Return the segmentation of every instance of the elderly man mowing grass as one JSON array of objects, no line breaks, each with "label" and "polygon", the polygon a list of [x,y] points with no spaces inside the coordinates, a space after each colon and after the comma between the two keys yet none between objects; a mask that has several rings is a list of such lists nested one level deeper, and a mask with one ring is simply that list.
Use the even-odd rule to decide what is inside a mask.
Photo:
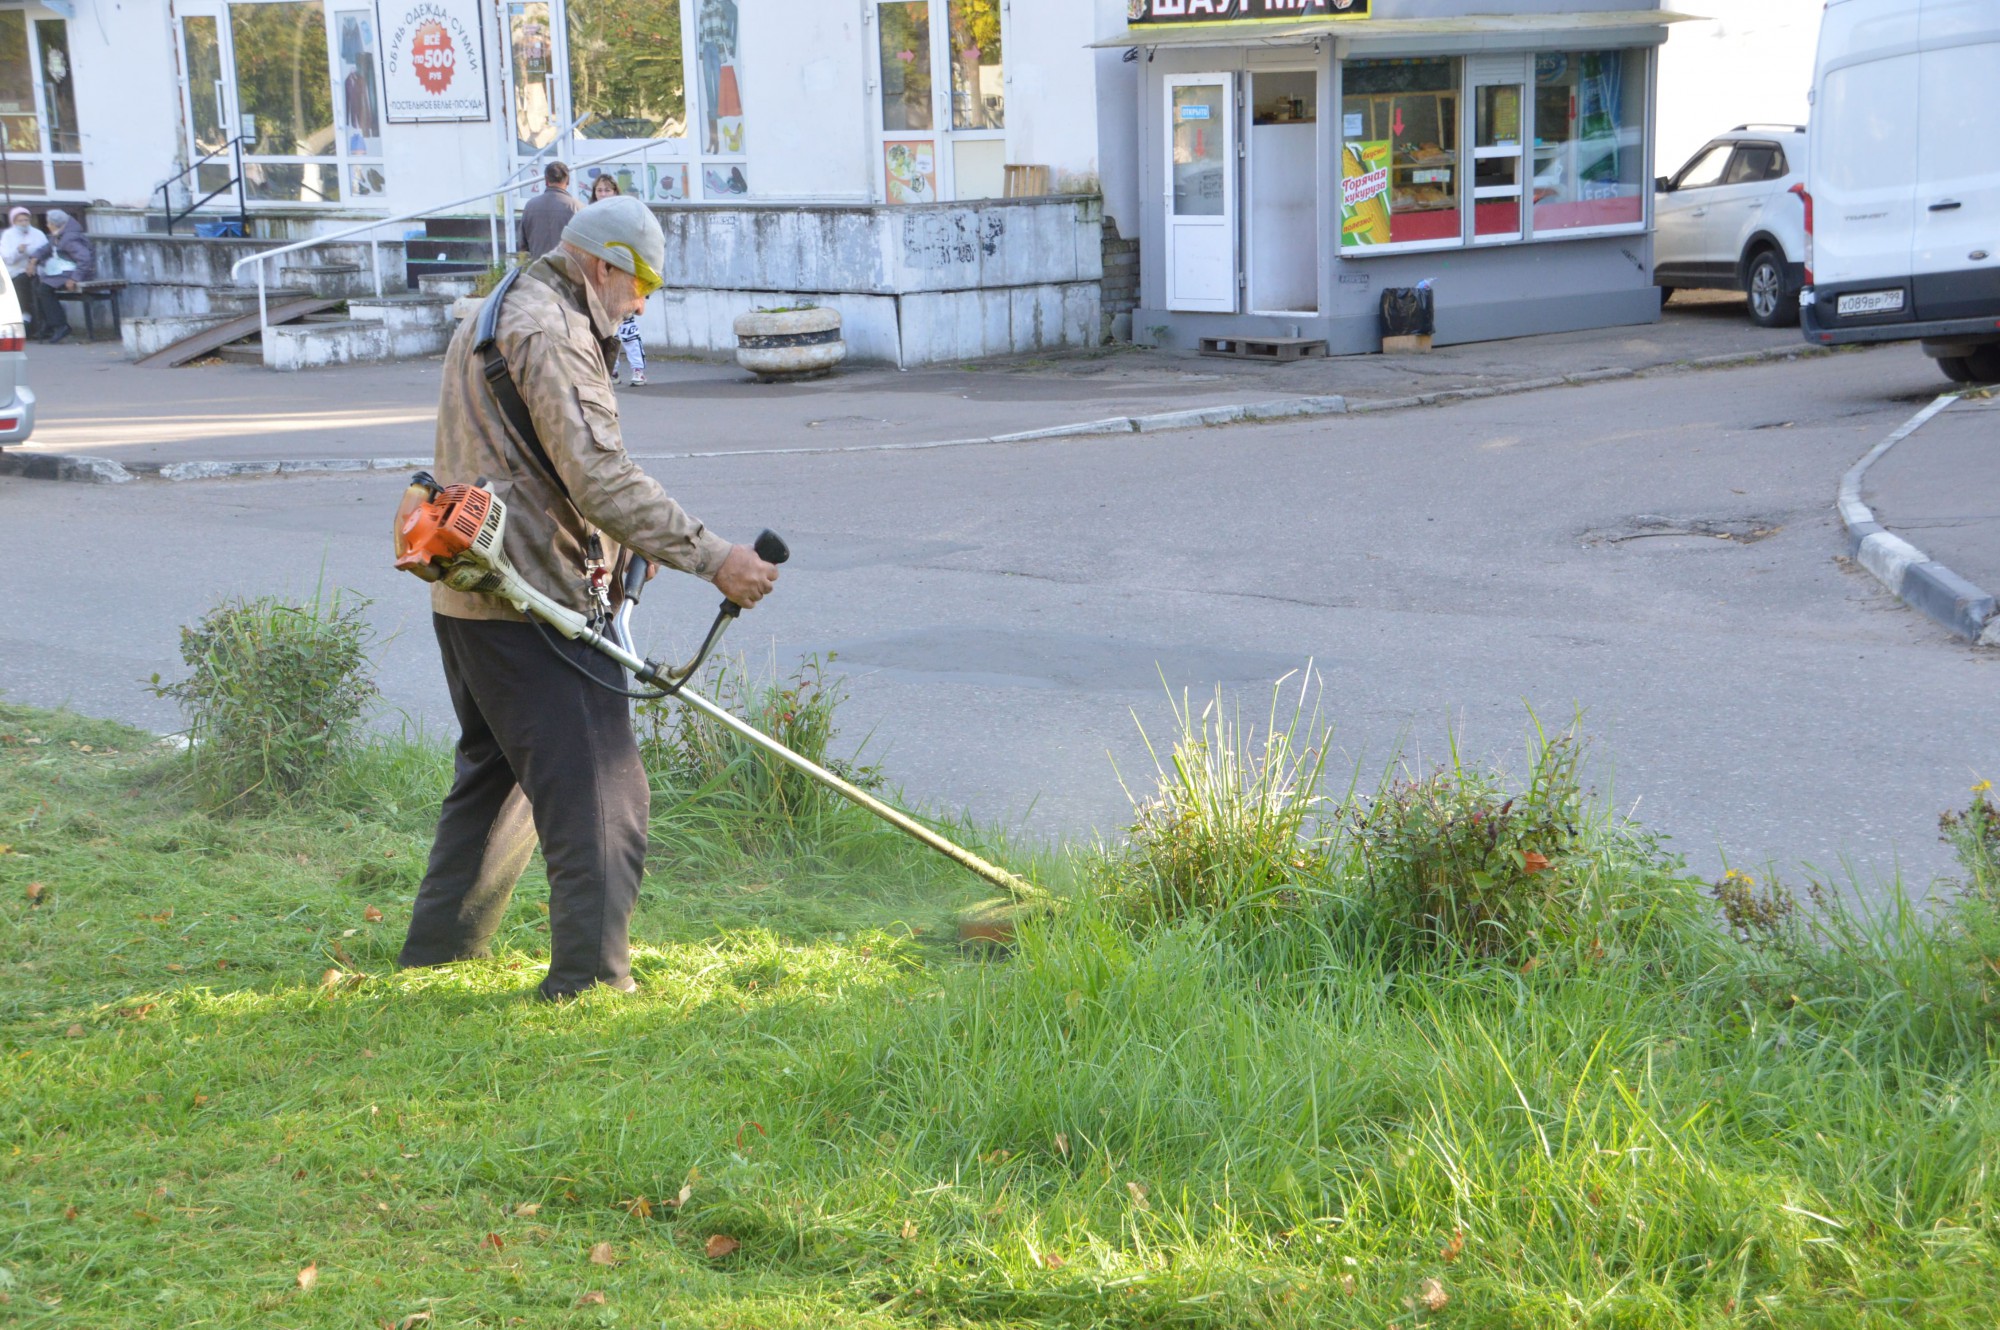
[{"label": "elderly man mowing grass", "polygon": [[[630,992],[628,929],[643,873],[650,796],[624,697],[593,684],[609,667],[582,643],[547,639],[500,598],[433,586],[434,624],[452,704],[461,727],[454,774],[399,964],[422,967],[487,955],[514,888],[540,837],[550,881],[551,962],[539,993],[556,1000],[599,985]],[[588,615],[587,578],[595,561],[620,585],[627,551],[709,580],[732,602],[750,608],[772,589],[778,570],[747,546],[731,544],[686,513],[625,452],[610,379],[618,324],[659,285],[665,238],[642,201],[616,196],[581,209],[562,231],[562,244],[504,282],[488,300],[500,303],[493,342],[479,346],[479,319],[463,321],[445,356],[434,473],[443,485],[484,480],[508,508],[505,553],[537,590]]]}]

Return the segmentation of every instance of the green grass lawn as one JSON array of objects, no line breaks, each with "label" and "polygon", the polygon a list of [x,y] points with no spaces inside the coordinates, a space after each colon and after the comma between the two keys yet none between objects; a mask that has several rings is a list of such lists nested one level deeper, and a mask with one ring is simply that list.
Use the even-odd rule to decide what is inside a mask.
[{"label": "green grass lawn", "polygon": [[641,995],[548,1006],[529,999],[547,951],[541,880],[524,881],[494,960],[415,974],[392,971],[447,769],[438,751],[378,742],[308,806],[229,817],[200,812],[173,757],[140,732],[64,714],[0,707],[0,1324],[103,1327],[610,1326],[1993,1326],[2000,1303],[2000,1099],[1995,1072],[1992,931],[1963,911],[1848,924],[1813,952],[1732,941],[1692,882],[1641,836],[1599,825],[1575,861],[1604,905],[1595,925],[1526,956],[1417,954],[1365,918],[1345,859],[1271,908],[1133,925],[1077,853],[1027,864],[1080,897],[1004,961],[963,957],[948,944],[948,912],[981,894],[957,871],[836,808],[777,830],[661,789],[647,894],[633,931]]}]

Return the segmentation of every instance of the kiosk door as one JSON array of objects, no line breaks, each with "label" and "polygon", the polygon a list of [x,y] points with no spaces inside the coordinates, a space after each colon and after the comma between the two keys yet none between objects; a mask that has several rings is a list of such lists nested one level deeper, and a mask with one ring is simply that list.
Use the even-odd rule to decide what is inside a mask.
[{"label": "kiosk door", "polygon": [[1234,75],[1228,73],[1170,76],[1165,83],[1166,116],[1165,213],[1167,308],[1178,311],[1232,313],[1237,309],[1238,275]]}]

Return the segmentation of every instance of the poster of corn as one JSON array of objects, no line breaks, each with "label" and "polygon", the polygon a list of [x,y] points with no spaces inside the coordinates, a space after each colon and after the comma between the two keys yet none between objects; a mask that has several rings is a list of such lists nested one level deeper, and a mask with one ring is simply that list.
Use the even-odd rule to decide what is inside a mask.
[{"label": "poster of corn", "polygon": [[1385,244],[1391,240],[1391,216],[1389,206],[1389,170],[1391,143],[1387,140],[1350,141],[1344,145],[1342,156],[1342,244],[1347,245]]}]

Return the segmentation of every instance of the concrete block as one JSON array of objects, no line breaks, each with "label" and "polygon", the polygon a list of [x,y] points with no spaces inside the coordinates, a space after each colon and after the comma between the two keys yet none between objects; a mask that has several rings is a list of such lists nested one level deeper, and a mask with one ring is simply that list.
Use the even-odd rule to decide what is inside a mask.
[{"label": "concrete block", "polygon": [[297,371],[343,364],[374,362],[391,359],[393,340],[386,324],[376,320],[350,320],[332,323],[306,323],[276,326],[266,330],[263,337],[265,367],[283,371]]},{"label": "concrete block", "polygon": [[173,316],[127,317],[122,320],[121,337],[127,356],[135,360],[152,354],[188,336],[228,321],[230,315],[187,314]]}]

